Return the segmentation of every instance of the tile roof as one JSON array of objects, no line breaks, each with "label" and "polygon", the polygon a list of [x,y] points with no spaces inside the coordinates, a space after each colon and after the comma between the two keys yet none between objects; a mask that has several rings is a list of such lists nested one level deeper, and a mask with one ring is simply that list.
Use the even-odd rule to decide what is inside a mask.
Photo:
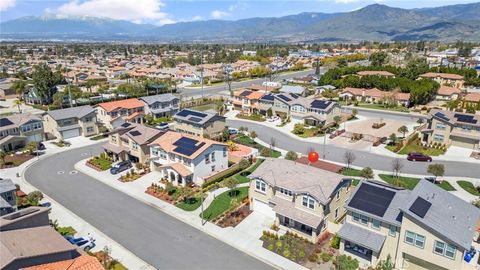
[{"label": "tile roof", "polygon": [[444,85],[441,85],[437,92],[437,95],[447,96],[451,96],[453,94],[460,94],[461,92],[461,90],[457,88]]},{"label": "tile roof", "polygon": [[480,93],[469,93],[465,95],[464,98],[467,101],[476,102],[480,102]]},{"label": "tile roof", "polygon": [[364,76],[394,76],[396,75],[392,73],[387,71],[361,71],[357,72],[357,75]]},{"label": "tile roof", "polygon": [[347,222],[347,223],[343,224],[337,234],[340,238],[345,239],[349,241],[372,250],[375,252],[379,252],[381,249],[386,238],[386,236],[375,232]]},{"label": "tile roof", "polygon": [[464,79],[464,77],[460,75],[456,74],[446,73],[444,73],[429,72],[419,76],[419,77],[426,78],[435,78],[439,77],[445,79],[462,80]]},{"label": "tile roof", "polygon": [[143,102],[135,98],[129,98],[131,99],[120,100],[108,102],[100,103],[95,106],[95,107],[99,106],[103,108],[105,111],[110,112],[120,108],[127,109],[131,109],[140,107],[144,107],[145,105]]},{"label": "tile roof", "polygon": [[183,109],[175,114],[173,117],[176,121],[180,121],[185,122],[192,124],[199,125],[203,125],[212,121],[225,121],[225,117],[217,114],[215,111],[215,113],[207,111],[200,111],[189,109]]},{"label": "tile roof", "polygon": [[197,144],[204,143],[204,145],[190,155],[186,155],[179,153],[175,152],[175,154],[189,158],[194,159],[202,153],[212,145],[226,145],[226,144],[207,139],[197,136],[193,136],[172,131],[168,131],[150,144],[150,146],[155,146],[155,145],[159,146],[164,150],[169,153],[173,153],[175,148],[177,147],[174,143],[182,138],[189,138],[197,141]]},{"label": "tile roof", "polygon": [[104,268],[100,262],[93,256],[86,255],[82,255],[73,259],[56,262],[49,263],[25,268],[22,270],[104,270]]},{"label": "tile roof", "polygon": [[309,163],[311,162],[307,159],[309,158],[304,156],[297,159],[296,162],[303,164],[312,166],[317,168],[335,173],[338,173],[342,171],[343,168],[344,167],[339,165],[325,161],[321,160],[318,160],[318,161],[314,163]]},{"label": "tile roof", "polygon": [[170,164],[165,164],[159,167],[162,168],[166,168],[170,167],[171,168],[181,175],[181,176],[186,177],[194,173],[185,166],[185,165],[178,163],[168,163]]},{"label": "tile roof", "polygon": [[260,179],[276,187],[283,187],[295,193],[305,194],[309,194],[316,198],[319,201],[324,204],[328,201],[332,194],[343,181],[343,176],[327,171],[293,161],[282,159],[266,158],[264,162],[248,177],[251,179]]},{"label": "tile roof", "polygon": [[115,133],[119,133],[121,137],[125,138],[127,137],[131,139],[140,145],[148,143],[160,136],[164,132],[157,129],[148,127],[144,125],[135,123],[128,123],[131,124],[126,127],[121,126],[110,132],[111,134]]}]

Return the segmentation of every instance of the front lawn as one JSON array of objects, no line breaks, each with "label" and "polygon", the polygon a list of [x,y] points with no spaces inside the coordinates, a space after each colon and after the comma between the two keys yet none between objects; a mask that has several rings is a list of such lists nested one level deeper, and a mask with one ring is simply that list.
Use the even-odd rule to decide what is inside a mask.
[{"label": "front lawn", "polygon": [[357,169],[350,168],[350,169],[345,168],[342,170],[342,174],[345,176],[360,177],[362,176],[362,171]]},{"label": "front lawn", "polygon": [[426,147],[412,143],[407,145],[397,153],[401,155],[406,155],[413,152],[416,153],[420,153],[431,156],[439,156],[444,154],[446,152],[442,149],[438,149],[434,148]]},{"label": "front lawn", "polygon": [[456,191],[456,189],[447,181],[440,181],[442,182],[437,182],[436,185],[447,191]]},{"label": "front lawn", "polygon": [[93,165],[102,170],[106,170],[110,168],[112,164],[112,161],[106,158],[102,157],[100,157],[96,156],[88,161],[89,162]]},{"label": "front lawn", "polygon": [[260,166],[261,163],[263,163],[264,159],[257,159],[255,163],[256,164],[254,164],[245,170],[239,173],[234,176],[237,181],[238,184],[244,183],[248,183],[250,180],[247,176],[256,170],[258,166]]},{"label": "front lawn", "polygon": [[[259,151],[259,152],[266,147],[256,142],[251,138],[250,137],[245,135],[242,135],[234,139],[235,142],[241,144],[258,149]],[[271,157],[277,158],[281,156],[281,154],[279,151],[273,150],[271,152]]]},{"label": "front lawn", "polygon": [[360,104],[359,102],[358,107],[363,108],[373,109],[382,110],[392,111],[401,112],[408,112],[410,111],[406,108],[402,106],[392,107],[385,107],[384,105],[380,104],[361,103]]},{"label": "front lawn", "polygon": [[209,206],[203,213],[203,217],[207,220],[213,220],[224,212],[228,210],[232,207],[232,201],[236,199],[239,203],[248,196],[248,187],[241,187],[236,189],[236,194],[231,194],[230,190],[222,193],[215,198]]},{"label": "front lawn", "polygon": [[186,211],[193,211],[200,207],[202,201],[200,196],[192,198],[189,200],[183,200],[177,203],[176,206]]},{"label": "front lawn", "polygon": [[420,180],[420,178],[404,177],[400,176],[397,181],[397,178],[391,175],[383,174],[379,174],[379,177],[383,180],[390,184],[401,187],[411,190],[413,190]]},{"label": "front lawn", "polygon": [[108,137],[109,136],[105,134],[101,134],[99,135],[95,135],[97,136],[90,137],[90,141],[91,140],[95,141],[103,139]]},{"label": "front lawn", "polygon": [[480,193],[471,182],[467,181],[459,180],[461,181],[457,181],[457,184],[466,191],[475,196],[480,196]]},{"label": "front lawn", "polygon": [[237,114],[237,116],[236,117],[241,119],[252,120],[250,121],[264,122],[266,120],[263,116],[259,114],[245,115],[241,114]]}]

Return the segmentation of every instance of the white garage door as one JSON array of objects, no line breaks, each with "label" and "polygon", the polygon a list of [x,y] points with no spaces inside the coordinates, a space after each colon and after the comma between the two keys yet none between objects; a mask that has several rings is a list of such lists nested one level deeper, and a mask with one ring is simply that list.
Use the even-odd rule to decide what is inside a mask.
[{"label": "white garage door", "polygon": [[71,130],[67,130],[62,132],[63,139],[66,139],[76,137],[80,135],[79,130],[80,129],[73,129]]},{"label": "white garage door", "polygon": [[31,135],[27,137],[27,142],[33,142],[31,141],[39,142],[43,141],[42,135],[40,134],[33,134],[35,135]]},{"label": "white garage door", "polygon": [[476,142],[475,141],[475,140],[453,136],[451,136],[451,145],[465,148],[472,149],[474,148]]},{"label": "white garage door", "polygon": [[275,213],[269,205],[269,204],[259,200],[255,199],[254,199],[253,203],[253,207],[254,211],[259,212],[270,217],[275,217]]}]

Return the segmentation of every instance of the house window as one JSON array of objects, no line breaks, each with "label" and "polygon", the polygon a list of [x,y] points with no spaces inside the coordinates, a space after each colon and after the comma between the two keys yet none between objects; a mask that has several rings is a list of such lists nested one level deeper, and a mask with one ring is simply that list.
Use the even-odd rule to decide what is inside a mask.
[{"label": "house window", "polygon": [[336,200],[337,202],[340,198],[340,191],[337,191],[336,196]]},{"label": "house window", "polygon": [[335,212],[335,219],[338,218],[338,214],[339,210],[340,209],[336,208],[334,214]]},{"label": "house window", "polygon": [[444,256],[448,258],[453,259],[455,258],[456,248],[455,246],[448,244],[446,244],[440,241],[436,240],[434,244],[434,253],[435,253],[439,255]]},{"label": "house window", "polygon": [[153,148],[152,146],[150,153],[151,151],[151,155],[154,156],[158,156],[159,152],[158,148]]},{"label": "house window", "polygon": [[420,248],[423,248],[425,243],[425,236],[420,235],[409,231],[406,231],[405,236],[405,242],[409,244],[413,245]]},{"label": "house window", "polygon": [[353,212],[352,215],[352,220],[356,222],[359,222],[360,220],[360,215],[357,213]]},{"label": "house window", "polygon": [[117,139],[115,135],[113,136],[111,136],[111,142],[113,143],[117,143]]},{"label": "house window", "polygon": [[205,163],[208,164],[210,163],[210,156],[211,155],[207,154],[205,156]]},{"label": "house window", "polygon": [[433,140],[437,142],[443,142],[444,140],[444,135],[436,134],[435,133]]},{"label": "house window", "polygon": [[279,191],[281,193],[288,196],[292,196],[292,192],[289,190],[282,188],[280,188]]},{"label": "house window", "polygon": [[227,149],[225,146],[223,149],[223,157],[226,157],[227,155]]},{"label": "house window", "polygon": [[390,225],[389,230],[389,235],[392,236],[396,236],[396,226],[392,225]]},{"label": "house window", "polygon": [[86,128],[87,133],[90,133],[94,131],[93,127],[87,127],[87,130]]},{"label": "house window", "polygon": [[167,157],[167,153],[163,150],[161,149],[159,150],[160,156],[162,159],[166,159]]},{"label": "house window", "polygon": [[444,130],[446,129],[446,125],[443,123],[437,123],[435,129],[440,130]]},{"label": "house window", "polygon": [[211,155],[211,161],[214,162],[215,162],[215,152],[212,152]]},{"label": "house window", "polygon": [[211,171],[214,172],[215,170],[215,165],[211,166]]},{"label": "house window", "polygon": [[84,121],[85,122],[92,122],[93,118],[94,117],[86,117]]},{"label": "house window", "polygon": [[455,258],[456,248],[455,246],[449,244],[448,243],[447,248],[445,252],[445,256],[449,258],[453,259]]},{"label": "house window", "polygon": [[443,256],[443,255],[445,251],[445,243],[439,241],[435,241],[434,248],[434,253],[436,253]]},{"label": "house window", "polygon": [[380,221],[376,219],[372,219],[372,228],[379,230],[380,228],[381,223]]},{"label": "house window", "polygon": [[266,190],[266,186],[265,182],[264,182],[260,180],[256,180],[256,184],[255,189],[258,191],[265,192]]},{"label": "house window", "polygon": [[136,150],[138,149],[138,144],[136,142],[132,142],[132,148]]},{"label": "house window", "polygon": [[311,209],[314,209],[314,205],[315,203],[314,199],[309,196],[303,196],[302,206],[307,207]]}]

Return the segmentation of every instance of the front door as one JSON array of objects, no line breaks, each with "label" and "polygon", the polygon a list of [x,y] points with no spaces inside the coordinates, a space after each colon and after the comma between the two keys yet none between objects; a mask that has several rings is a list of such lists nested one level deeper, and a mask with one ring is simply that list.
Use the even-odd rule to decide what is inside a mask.
[{"label": "front door", "polygon": [[284,223],[287,227],[288,225],[289,227],[290,221],[288,217],[284,217]]}]

